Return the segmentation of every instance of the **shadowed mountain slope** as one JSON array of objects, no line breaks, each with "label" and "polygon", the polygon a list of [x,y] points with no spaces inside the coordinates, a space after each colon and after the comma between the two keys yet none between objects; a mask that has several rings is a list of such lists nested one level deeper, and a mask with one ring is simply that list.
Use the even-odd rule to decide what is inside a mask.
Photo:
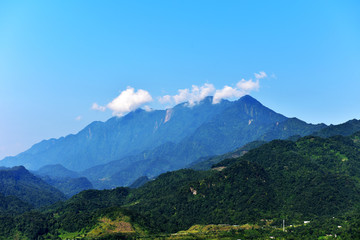
[{"label": "shadowed mountain slope", "polygon": [[15,196],[21,200],[36,207],[53,204],[58,201],[66,199],[63,193],[58,190],[32,174],[22,166],[18,166],[10,169],[4,170],[0,170],[0,193],[6,196]]}]

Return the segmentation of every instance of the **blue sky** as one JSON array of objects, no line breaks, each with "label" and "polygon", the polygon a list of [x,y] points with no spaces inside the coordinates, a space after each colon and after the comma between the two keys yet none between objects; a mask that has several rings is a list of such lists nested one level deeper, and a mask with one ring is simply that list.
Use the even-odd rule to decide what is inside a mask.
[{"label": "blue sky", "polygon": [[[360,1],[354,1],[146,1],[15,1],[0,1],[0,159],[8,155],[13,155],[25,150],[35,143],[45,139],[76,133],[92,121],[99,120],[103,121],[119,113],[110,103],[129,87],[134,88],[133,96],[141,89],[148,93],[152,101],[139,102],[153,108],[163,108],[173,105],[176,101],[160,104],[158,97],[179,95],[179,89],[188,89],[191,98],[193,85],[200,87],[211,86],[213,94],[227,86],[235,91],[240,91],[238,83],[242,80],[256,85],[247,91],[266,106],[289,117],[297,117],[308,122],[334,124],[360,117],[360,26]],[[97,111],[92,109],[94,102],[107,110]],[[254,74],[267,73],[265,78],[256,78]]]}]

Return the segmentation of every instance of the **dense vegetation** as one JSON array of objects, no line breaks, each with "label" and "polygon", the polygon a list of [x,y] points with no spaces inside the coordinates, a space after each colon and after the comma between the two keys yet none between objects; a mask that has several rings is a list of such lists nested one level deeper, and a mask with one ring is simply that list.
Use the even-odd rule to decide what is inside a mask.
[{"label": "dense vegetation", "polygon": [[238,158],[242,156],[250,150],[259,147],[267,142],[264,141],[253,141],[231,152],[221,155],[210,157],[205,157],[201,158],[187,166],[190,168],[196,170],[207,170],[211,169],[212,166],[226,159],[233,159]]},{"label": "dense vegetation", "polygon": [[58,201],[66,199],[65,195],[58,190],[32,174],[22,166],[17,167],[12,167],[14,168],[0,170],[0,193],[6,196],[14,196],[27,203],[35,207],[39,207],[52,204]]},{"label": "dense vegetation", "polygon": [[[360,237],[360,133],[347,137],[337,136],[329,138],[322,138],[312,136],[301,138],[296,141],[284,140],[276,140],[249,151],[240,158],[226,159],[214,165],[212,170],[198,171],[187,169],[166,173],[136,189],[118,188],[111,190],[89,190],[81,192],[65,202],[60,202],[45,209],[19,214],[2,210],[0,221],[0,236],[22,237],[26,239],[47,238],[72,238],[79,237],[91,239],[152,238],[158,237],[172,239],[213,239],[222,238],[267,239],[271,236],[281,239],[312,239],[317,238],[330,239],[336,236],[342,239],[355,239]],[[286,220],[286,232],[282,231],[282,220]],[[179,231],[177,235],[169,235]]]},{"label": "dense vegetation", "polygon": [[140,177],[133,182],[129,187],[130,188],[138,188],[142,186],[149,181],[151,180],[146,176],[141,176],[143,177]]},{"label": "dense vegetation", "polygon": [[[300,136],[308,135],[319,136],[325,138],[335,136],[349,136],[359,131],[360,131],[360,120],[351,120],[342,124],[336,125],[332,125],[325,127],[322,125],[313,125],[313,128],[311,128],[304,122],[295,118],[291,118],[274,126],[274,129],[260,138],[261,140],[254,141],[247,144],[231,152],[221,155],[210,157],[203,157],[194,162],[186,167],[197,170],[207,170],[223,160],[237,158],[243,155],[249,151],[260,146],[264,144],[268,141],[274,139],[284,139],[290,135],[287,139],[292,141],[296,141],[302,137]],[[322,129],[318,131],[310,132],[317,127]],[[286,130],[288,131],[279,131],[279,129]],[[296,134],[291,136],[291,133]],[[301,135],[297,134],[301,133]]]},{"label": "dense vegetation", "polygon": [[324,138],[326,137],[337,136],[335,135],[349,136],[355,133],[356,132],[360,131],[360,120],[354,119],[341,124],[335,125],[331,125],[316,132],[314,135],[319,136]]},{"label": "dense vegetation", "polygon": [[19,214],[30,210],[34,207],[29,203],[27,203],[14,196],[5,196],[2,194],[0,194],[0,215],[14,215]]}]

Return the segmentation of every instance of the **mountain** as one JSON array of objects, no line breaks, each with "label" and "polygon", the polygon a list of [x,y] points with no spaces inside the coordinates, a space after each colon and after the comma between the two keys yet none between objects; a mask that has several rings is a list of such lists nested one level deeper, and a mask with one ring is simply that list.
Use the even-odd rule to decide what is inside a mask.
[{"label": "mountain", "polygon": [[269,109],[250,96],[245,96],[235,101],[231,102],[224,100],[217,104],[212,104],[212,97],[208,97],[194,106],[190,106],[187,102],[166,110],[146,111],[139,109],[120,118],[114,117],[105,122],[93,122],[75,135],[70,135],[64,138],[47,140],[37,144],[28,150],[14,157],[8,157],[1,161],[1,165],[8,166],[19,164],[35,169],[48,165],[61,164],[66,168],[80,173],[89,179],[96,188],[111,188],[119,186],[128,186],[139,177],[144,176],[151,178],[165,172],[182,168],[203,157],[213,156],[223,154],[238,148],[252,141],[260,140],[285,139],[294,135],[304,136],[322,129],[327,126],[323,124],[314,125],[306,123],[298,119],[290,119]]},{"label": "mountain", "polygon": [[52,204],[58,201],[66,199],[63,193],[58,190],[32,174],[26,169],[23,166],[13,167],[13,168],[4,170],[0,170],[0,193],[6,196],[14,196],[25,202],[30,204],[35,207],[39,207]]},{"label": "mountain", "polygon": [[85,177],[81,176],[79,173],[70,170],[66,168],[60,164],[53,165],[47,165],[42,167],[38,170],[32,172],[37,176],[38,176],[47,183],[56,188],[66,195],[68,198],[84,190],[92,189],[93,187],[92,183]]},{"label": "mountain", "polygon": [[252,141],[264,139],[269,140],[273,138],[287,138],[296,134],[303,136],[321,129],[327,125],[322,124],[316,125],[308,124],[297,119],[290,119],[267,108],[250,96],[245,96],[233,102],[224,110],[220,113],[209,119],[200,126],[191,134],[178,143],[174,143],[168,142],[148,151],[145,151],[140,154],[130,156],[101,165],[95,166],[82,172],[83,175],[89,178],[96,188],[112,188],[118,186],[128,186],[140,176],[147,176],[151,178],[164,172],[182,168],[202,157],[212,156],[226,153],[246,144]]},{"label": "mountain", "polygon": [[[305,136],[313,134],[315,132],[321,131],[327,127],[325,124],[309,124],[303,121],[296,118],[288,118],[287,120],[274,124],[270,130],[265,134],[258,139],[258,140],[269,141],[276,139],[287,139],[293,136]],[[356,132],[351,132],[354,133]]]},{"label": "mountain", "polygon": [[360,120],[354,119],[341,124],[335,125],[331,125],[320,130],[314,133],[313,135],[317,136],[324,137],[324,138],[338,135],[347,136],[349,136],[359,131],[360,131]]},{"label": "mountain", "polygon": [[253,141],[231,152],[224,154],[216,156],[211,157],[201,158],[187,166],[186,168],[188,168],[201,171],[202,170],[207,170],[211,169],[213,165],[218,163],[226,159],[235,159],[240,157],[247,153],[247,152],[260,146],[266,143],[266,141]]},{"label": "mountain", "polygon": [[92,184],[86,177],[68,178],[51,178],[48,176],[44,176],[40,178],[45,181],[47,183],[59,190],[68,198],[82,191],[94,188]]},{"label": "mountain", "polygon": [[[239,148],[234,151],[221,155],[210,157],[201,158],[194,162],[189,165],[188,168],[199,170],[206,170],[210,169],[213,165],[218,163],[223,160],[228,159],[233,159],[239,157],[243,155],[250,150],[258,147],[266,143],[270,138],[277,139],[285,139],[285,136],[282,136],[282,132],[281,129],[286,130],[292,131],[292,133],[286,133],[286,136],[293,134],[300,133],[301,135],[296,135],[291,136],[286,139],[296,141],[303,135],[308,135],[319,136],[325,138],[338,135],[344,136],[348,136],[360,131],[360,121],[355,119],[346,122],[342,124],[337,125],[333,125],[327,126],[323,124],[314,125],[306,123],[296,118],[291,118],[287,120],[278,124],[274,127],[274,131],[270,132],[273,136],[265,135],[261,138],[264,141],[257,141],[251,142]],[[315,131],[319,126],[321,130],[317,132]],[[303,129],[302,133],[300,129]]]},{"label": "mountain", "polygon": [[69,178],[75,178],[80,177],[80,174],[74,171],[72,171],[66,168],[60,164],[56,164],[52,165],[47,165],[42,167],[36,171],[34,171],[32,172],[36,175],[43,176],[48,176],[54,179]]},{"label": "mountain", "polygon": [[123,117],[114,117],[105,122],[93,122],[78,133],[57,139],[45,140],[33,146],[28,150],[14,157],[8,157],[1,161],[1,165],[6,166],[23,165],[29,169],[35,170],[43,166],[53,164],[61,164],[67,168],[74,171],[80,171],[93,166],[106,163],[130,155],[141,153],[142,151],[152,149],[167,142],[177,143],[190,134],[208,119],[221,112],[231,104],[229,101],[223,101],[218,104],[212,104],[212,98],[208,97],[199,104],[189,107],[186,103],[180,104],[171,109],[163,110],[147,111],[139,109],[130,113]]}]

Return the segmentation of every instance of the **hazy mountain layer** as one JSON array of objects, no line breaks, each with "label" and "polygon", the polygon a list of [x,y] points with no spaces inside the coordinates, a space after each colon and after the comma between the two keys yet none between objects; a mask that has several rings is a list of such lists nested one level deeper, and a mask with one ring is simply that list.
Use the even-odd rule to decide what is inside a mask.
[{"label": "hazy mountain layer", "polygon": [[165,110],[157,110],[148,112],[139,109],[120,118],[114,117],[105,122],[93,122],[78,133],[57,139],[45,140],[33,146],[28,150],[14,157],[8,157],[1,161],[1,165],[6,166],[22,165],[29,169],[35,170],[43,166],[53,164],[60,164],[71,170],[78,171],[100,164],[119,159],[125,156],[139,153],[145,150],[152,149],[164,143],[169,142],[177,143],[187,136],[191,134],[202,124],[209,119],[218,114],[232,104],[228,101],[223,101],[218,104],[212,104],[212,98],[208,97],[199,104],[189,108],[186,103],[180,104],[171,109]]},{"label": "hazy mountain layer", "polygon": [[68,197],[70,197],[84,190],[91,189],[94,187],[87,178],[82,176],[78,173],[67,169],[63,166],[59,164],[53,165],[47,165],[42,167],[38,170],[33,173],[52,186],[58,189]]},{"label": "hazy mountain layer", "polygon": [[325,127],[325,124],[314,125],[306,123],[297,119],[289,119],[267,108],[250,96],[245,96],[237,101],[231,103],[225,110],[209,119],[200,126],[191,134],[178,143],[166,143],[161,145],[150,151],[145,151],[140,154],[123,158],[106,164],[93,167],[82,172],[82,174],[89,178],[97,188],[110,188],[118,186],[128,186],[139,177],[145,175],[151,178],[161,173],[182,168],[202,157],[218,155],[231,151],[252,141],[260,139],[272,140],[278,138],[285,139],[295,134],[303,136],[319,130]]},{"label": "hazy mountain layer", "polygon": [[290,119],[266,107],[250,96],[245,96],[234,102],[224,101],[218,104],[212,104],[212,97],[208,97],[195,106],[189,106],[185,103],[178,105],[171,109],[160,111],[150,111],[138,110],[120,118],[112,118],[105,122],[94,122],[75,135],[70,135],[64,138],[48,140],[35,145],[29,150],[14,157],[7,158],[0,163],[3,165],[8,166],[21,164],[32,169],[51,164],[60,164],[69,169],[79,172],[90,180],[96,188],[109,188],[129,185],[139,177],[143,176],[154,177],[164,172],[182,168],[202,157],[218,155],[234,150],[252,141],[259,140],[285,139],[293,135],[304,136],[322,129],[327,126],[323,124],[313,125],[294,118]]}]

